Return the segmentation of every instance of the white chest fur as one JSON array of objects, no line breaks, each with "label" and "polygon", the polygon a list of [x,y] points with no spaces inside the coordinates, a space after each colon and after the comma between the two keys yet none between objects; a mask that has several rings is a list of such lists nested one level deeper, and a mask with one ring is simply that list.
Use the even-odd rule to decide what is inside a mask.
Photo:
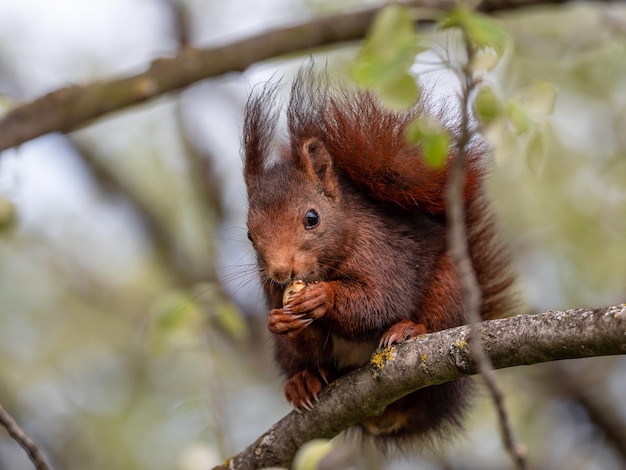
[{"label": "white chest fur", "polygon": [[337,368],[340,369],[351,367],[358,367],[368,362],[372,354],[376,349],[379,341],[363,342],[358,343],[349,341],[331,334],[333,343],[333,352],[336,362]]}]

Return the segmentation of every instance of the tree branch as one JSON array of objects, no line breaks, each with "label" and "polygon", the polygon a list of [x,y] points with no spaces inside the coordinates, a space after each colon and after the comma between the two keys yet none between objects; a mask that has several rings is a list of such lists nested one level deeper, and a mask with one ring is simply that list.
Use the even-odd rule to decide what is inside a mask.
[{"label": "tree branch", "polygon": [[[313,438],[330,438],[366,417],[380,414],[388,404],[415,390],[477,373],[470,349],[471,340],[468,325],[422,336],[393,347],[377,351],[367,365],[340,378],[323,390],[313,411],[300,413],[292,412],[283,418],[245,450],[215,469],[253,469],[277,466],[288,467],[299,447]],[[596,309],[580,309],[521,316],[484,322],[478,325],[483,346],[495,369],[559,360],[626,353],[626,303],[618,306]]]},{"label": "tree branch", "polygon": [[[204,49],[185,47],[174,57],[157,59],[142,73],[133,76],[60,89],[33,101],[13,108],[0,121],[0,151],[9,148],[50,132],[58,131],[66,133],[76,129],[95,118],[185,87],[204,79],[235,71],[243,71],[255,63],[289,53],[308,51],[316,47],[360,39],[364,37],[371,22],[381,6],[316,18],[300,24],[282,27],[221,46]],[[489,13],[538,4],[559,4],[566,0],[483,0],[478,9]],[[411,6],[445,10],[451,8],[456,2],[449,0],[414,0],[406,3]]]},{"label": "tree branch", "polygon": [[1,404],[0,407],[0,425],[5,427],[10,436],[25,450],[37,470],[53,470],[47,463],[43,453],[36,443],[33,441],[19,425],[16,421],[6,410]]}]

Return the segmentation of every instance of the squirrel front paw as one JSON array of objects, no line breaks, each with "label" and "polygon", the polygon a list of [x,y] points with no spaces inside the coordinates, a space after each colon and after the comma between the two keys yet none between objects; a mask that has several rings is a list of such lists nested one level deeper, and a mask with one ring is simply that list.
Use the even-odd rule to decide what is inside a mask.
[{"label": "squirrel front paw", "polygon": [[290,291],[287,296],[285,306],[281,309],[274,309],[270,311],[267,324],[270,332],[275,334],[279,334],[291,339],[295,338],[315,320],[326,314],[330,307],[330,297],[328,287],[322,282],[316,282],[308,284],[296,291]]},{"label": "squirrel front paw", "polygon": [[394,344],[400,343],[410,338],[425,334],[428,332],[424,324],[419,324],[409,320],[402,320],[390,327],[382,336],[379,343],[379,347],[388,347]]},{"label": "squirrel front paw", "polygon": [[294,339],[296,337],[313,322],[313,318],[310,318],[303,314],[294,314],[290,308],[286,307],[281,309],[274,309],[270,311],[267,322],[268,330],[272,333],[285,336],[290,339]]},{"label": "squirrel front paw", "polygon": [[319,374],[313,370],[305,369],[291,376],[284,385],[285,398],[296,410],[300,411],[305,408],[310,411],[313,407],[314,401],[317,401],[319,393],[324,386],[323,381],[327,383],[322,369]]},{"label": "squirrel front paw", "polygon": [[324,282],[314,282],[305,285],[303,288],[296,292],[293,292],[289,297],[286,306],[294,315],[304,315],[313,320],[318,319],[327,313],[332,302],[332,293],[328,285]]}]

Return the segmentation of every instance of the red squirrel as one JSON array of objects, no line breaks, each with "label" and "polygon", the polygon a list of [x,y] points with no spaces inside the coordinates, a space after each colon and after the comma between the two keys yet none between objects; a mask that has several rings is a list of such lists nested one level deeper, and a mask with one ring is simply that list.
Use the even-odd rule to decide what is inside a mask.
[{"label": "red squirrel", "polygon": [[[243,142],[245,156],[244,173],[249,202],[248,235],[256,252],[261,282],[270,309],[267,324],[274,341],[276,361],[288,379],[283,388],[287,400],[295,409],[311,409],[319,393],[328,382],[366,363],[377,347],[398,343],[415,336],[465,324],[460,282],[447,252],[444,189],[453,153],[442,168],[431,168],[422,160],[419,147],[408,144],[404,133],[412,119],[427,112],[424,102],[409,111],[389,111],[371,91],[332,88],[309,67],[302,70],[294,81],[287,110],[288,143],[275,145],[277,129],[276,86],[267,86],[251,96],[246,107]],[[469,248],[483,296],[482,318],[499,317],[511,307],[509,289],[512,283],[505,252],[497,239],[494,220],[484,196],[484,146],[474,142],[468,150],[469,159],[464,191]],[[381,416],[368,417],[358,425],[367,433],[381,439],[431,434],[435,431],[459,425],[468,392],[463,379],[415,391],[388,406]],[[290,294],[283,306],[283,293],[287,284],[297,279],[307,283],[301,291]]]}]

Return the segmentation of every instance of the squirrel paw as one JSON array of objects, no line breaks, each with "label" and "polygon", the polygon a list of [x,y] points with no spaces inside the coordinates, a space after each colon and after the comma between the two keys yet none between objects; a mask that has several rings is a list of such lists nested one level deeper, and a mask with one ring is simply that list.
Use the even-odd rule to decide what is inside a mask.
[{"label": "squirrel paw", "polygon": [[409,320],[401,320],[401,321],[391,326],[382,336],[379,343],[379,347],[388,347],[394,344],[400,343],[408,339],[427,333],[425,325],[416,323]]},{"label": "squirrel paw", "polygon": [[291,376],[284,385],[284,392],[287,400],[298,412],[303,409],[312,410],[314,402],[318,400],[318,395],[323,387],[322,381],[316,372],[308,369],[304,369]]},{"label": "squirrel paw", "polygon": [[286,307],[295,315],[305,315],[311,320],[320,318],[328,311],[332,296],[329,293],[329,289],[324,282],[314,282],[307,285],[301,290],[292,294]]},{"label": "squirrel paw", "polygon": [[310,325],[313,319],[301,314],[296,314],[288,307],[281,309],[274,309],[270,311],[267,322],[268,330],[272,333],[282,335],[290,339],[294,339],[296,337],[306,328]]}]

